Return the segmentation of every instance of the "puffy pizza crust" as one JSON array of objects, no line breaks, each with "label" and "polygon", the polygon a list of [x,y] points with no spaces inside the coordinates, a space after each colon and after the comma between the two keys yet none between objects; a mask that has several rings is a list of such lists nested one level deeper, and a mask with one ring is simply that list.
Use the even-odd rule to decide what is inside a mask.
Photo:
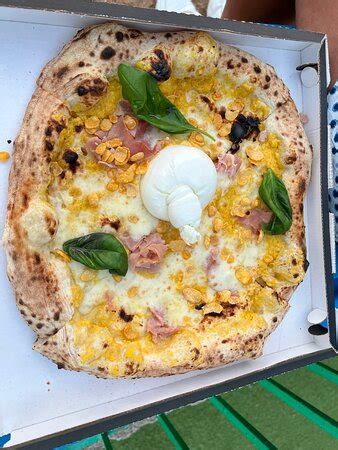
[{"label": "puffy pizza crust", "polygon": [[[281,134],[289,151],[284,156],[288,168],[283,178],[288,189],[294,215],[293,225],[287,235],[289,240],[300,243],[304,249],[303,196],[310,177],[311,151],[289,91],[271,67],[243,51],[221,44],[205,46],[196,33],[190,32],[145,33],[127,29],[112,22],[81,30],[43,70],[37,82],[38,86],[28,106],[21,129],[14,146],[14,159],[10,177],[8,209],[4,240],[7,252],[8,274],[14,288],[19,309],[25,319],[39,336],[33,348],[63,367],[74,370],[83,370],[101,377],[112,377],[106,362],[98,360],[86,366],[81,362],[75,346],[73,329],[69,322],[73,315],[71,274],[66,264],[50,253],[52,240],[57,230],[58,219],[46,195],[50,179],[50,152],[57,143],[62,126],[53,116],[60,110],[64,116],[69,113],[63,102],[93,105],[105,94],[108,84],[108,78],[115,74],[118,66],[122,62],[133,64],[141,59],[144,65],[161,76],[163,67],[175,71],[175,77],[186,77],[206,67],[209,73],[218,65],[220,70],[228,72],[242,82],[248,81],[256,86],[255,94],[270,106],[271,113],[267,120],[269,126]],[[260,356],[265,339],[282,319],[288,308],[288,300],[295,288],[286,288],[279,293],[279,311],[268,319],[265,325],[246,330],[242,335],[236,334],[222,340],[219,335],[210,333],[207,324],[202,324],[199,331],[200,347],[188,339],[177,339],[170,344],[170,350],[180,355],[176,364],[169,368],[164,357],[155,353],[146,357],[143,367],[129,363],[122,359],[119,363],[119,376],[133,377],[166,375],[215,366],[244,358]],[[221,318],[213,317],[209,319],[216,327]],[[187,63],[192,59],[200,62],[194,66]]]}]

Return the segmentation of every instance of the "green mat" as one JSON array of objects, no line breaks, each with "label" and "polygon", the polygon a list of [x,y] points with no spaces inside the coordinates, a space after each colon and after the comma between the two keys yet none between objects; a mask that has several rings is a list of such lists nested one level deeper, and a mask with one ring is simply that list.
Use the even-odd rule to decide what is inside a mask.
[{"label": "green mat", "polygon": [[303,368],[212,398],[200,403],[175,410],[157,417],[154,423],[147,424],[125,439],[116,440],[113,436],[119,436],[125,428],[110,431],[79,442],[59,447],[63,450],[78,450],[86,448],[99,449],[142,450],[182,449],[203,450],[214,450],[229,449],[233,450],[260,449],[317,449],[334,450],[338,449],[338,356],[325,361]]}]

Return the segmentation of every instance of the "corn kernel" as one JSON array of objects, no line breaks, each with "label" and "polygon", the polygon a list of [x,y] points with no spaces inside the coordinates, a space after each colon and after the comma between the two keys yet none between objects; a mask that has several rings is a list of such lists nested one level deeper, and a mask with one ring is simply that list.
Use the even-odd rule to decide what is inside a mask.
[{"label": "corn kernel", "polygon": [[254,86],[250,85],[250,84],[246,82],[241,85],[242,90],[243,90],[248,94],[249,94],[254,91]]},{"label": "corn kernel", "polygon": [[118,184],[113,181],[111,181],[106,185],[106,189],[109,191],[113,192],[117,190],[118,188]]},{"label": "corn kernel", "polygon": [[97,207],[99,203],[99,198],[97,194],[98,193],[92,193],[88,195],[87,196],[87,201],[90,207]]},{"label": "corn kernel", "polygon": [[222,126],[223,122],[222,116],[218,113],[215,113],[213,119],[213,123],[215,127],[217,130]]},{"label": "corn kernel", "polygon": [[111,148],[115,148],[119,146],[122,146],[122,142],[121,139],[117,138],[112,138],[114,139],[111,139],[105,142],[106,145]]},{"label": "corn kernel", "polygon": [[110,150],[106,149],[101,156],[102,161],[107,162],[112,159],[113,160],[114,160],[114,156]]},{"label": "corn kernel", "polygon": [[109,114],[109,119],[113,124],[117,123],[118,119],[118,118],[115,114],[111,114],[110,116]]},{"label": "corn kernel", "polygon": [[112,168],[113,169],[109,169],[107,175],[108,173],[109,178],[115,179],[116,174],[116,170]]},{"label": "corn kernel", "polygon": [[269,140],[269,145],[273,148],[278,148],[279,144],[279,140],[277,138],[271,137]]},{"label": "corn kernel", "polygon": [[122,195],[126,194],[126,190],[127,191],[125,186],[124,184],[120,184],[118,188],[119,193],[124,194]]},{"label": "corn kernel", "polygon": [[261,231],[260,229],[259,234],[257,238],[257,243],[260,243],[263,239],[264,234],[262,230]]},{"label": "corn kernel", "polygon": [[138,292],[138,287],[134,286],[133,286],[128,289],[127,294],[129,298],[132,298],[136,296]]},{"label": "corn kernel", "polygon": [[91,116],[85,120],[85,127],[89,129],[99,128],[100,122],[99,118],[95,116]]},{"label": "corn kernel", "polygon": [[114,281],[118,283],[121,282],[121,281],[123,277],[119,275],[115,274],[112,274],[112,279],[113,277]]},{"label": "corn kernel", "polygon": [[217,302],[210,302],[203,307],[203,313],[204,315],[212,313],[220,314],[223,311],[223,307]]},{"label": "corn kernel", "polygon": [[227,248],[223,248],[220,253],[220,257],[223,261],[227,261],[227,259],[229,255],[229,250]]},{"label": "corn kernel", "polygon": [[115,151],[114,156],[115,160],[115,164],[119,166],[126,164],[129,159],[130,155],[130,149],[124,146],[118,146]]},{"label": "corn kernel", "polygon": [[182,252],[182,256],[184,260],[188,260],[191,256],[191,253],[186,249]]},{"label": "corn kernel", "polygon": [[93,280],[95,277],[95,272],[91,270],[87,269],[89,270],[84,270],[80,276],[80,280],[84,282],[87,282]]},{"label": "corn kernel", "polygon": [[229,255],[227,259],[227,263],[231,264],[231,262],[232,264],[235,260],[234,256],[230,255]]},{"label": "corn kernel", "polygon": [[238,100],[236,100],[231,102],[227,105],[227,109],[233,111],[237,111],[239,112],[243,110],[244,109],[244,105],[242,101]]},{"label": "corn kernel", "polygon": [[91,135],[94,135],[97,131],[97,129],[95,128],[86,128],[86,132]]},{"label": "corn kernel", "polygon": [[223,226],[223,222],[222,219],[218,218],[214,218],[212,223],[213,227],[213,231],[216,233],[220,231],[221,230]]},{"label": "corn kernel", "polygon": [[135,128],[137,124],[136,120],[132,117],[129,115],[125,115],[124,118],[124,122],[127,128],[130,129],[130,130]]},{"label": "corn kernel", "polygon": [[53,255],[58,257],[66,262],[71,262],[71,259],[69,255],[62,250],[60,249],[56,249],[52,251],[52,253]]},{"label": "corn kernel", "polygon": [[249,284],[252,280],[252,276],[249,270],[243,267],[237,267],[235,271],[235,275],[236,277],[241,283],[245,285]]},{"label": "corn kernel", "polygon": [[208,216],[210,217],[214,217],[216,215],[217,211],[216,207],[212,205],[209,205],[208,208]]},{"label": "corn kernel", "polygon": [[141,161],[141,163],[139,163],[136,169],[136,174],[138,175],[142,175],[146,173],[148,169],[149,163],[147,160],[143,160],[145,161]]},{"label": "corn kernel", "polygon": [[144,158],[144,154],[143,152],[139,152],[135,154],[130,157],[130,161],[135,162],[140,160]]},{"label": "corn kernel", "polygon": [[83,291],[78,285],[74,284],[71,288],[72,298],[72,302],[73,300],[74,304],[79,305],[83,298]]},{"label": "corn kernel", "polygon": [[156,231],[159,233],[164,233],[168,231],[169,229],[169,223],[165,221],[159,221],[157,225],[156,226]]},{"label": "corn kernel", "polygon": [[210,238],[207,234],[204,239],[204,245],[207,250],[210,246]]},{"label": "corn kernel", "polygon": [[0,162],[4,162],[8,160],[10,157],[9,153],[5,151],[1,151],[0,154]]},{"label": "corn kernel", "polygon": [[203,136],[199,133],[195,131],[193,131],[189,136],[189,141],[193,144],[200,146],[204,144],[204,140]]},{"label": "corn kernel", "polygon": [[260,161],[262,160],[264,156],[263,152],[259,149],[258,148],[249,146],[246,150],[246,153],[250,160],[255,161]]},{"label": "corn kernel", "polygon": [[218,132],[218,136],[223,137],[225,137],[229,135],[231,130],[231,123],[225,123],[219,128]]},{"label": "corn kernel", "polygon": [[244,198],[240,199],[240,204],[244,206],[248,206],[251,205],[251,200],[248,198],[246,197],[242,197]]},{"label": "corn kernel", "polygon": [[139,221],[139,217],[135,215],[132,215],[128,216],[128,221],[131,223],[137,223]]},{"label": "corn kernel", "polygon": [[243,186],[249,183],[252,177],[252,169],[248,168],[243,170],[242,170],[238,173],[237,178],[237,183],[241,186]]},{"label": "corn kernel", "polygon": [[234,111],[230,109],[227,108],[226,110],[225,117],[227,121],[232,122],[235,120],[239,113],[239,111]]},{"label": "corn kernel", "polygon": [[108,119],[103,119],[102,121],[101,119],[100,125],[100,129],[103,131],[108,131],[110,130],[112,126],[112,122]]},{"label": "corn kernel", "polygon": [[216,300],[219,302],[228,302],[231,296],[231,291],[229,290],[222,290],[224,291],[217,292],[216,295]]},{"label": "corn kernel", "polygon": [[135,176],[136,165],[134,164],[133,164],[125,171],[120,174],[117,175],[116,180],[118,183],[122,183],[125,184],[130,183],[134,180]]},{"label": "corn kernel", "polygon": [[267,254],[265,255],[264,255],[263,259],[265,263],[270,264],[272,261],[273,263],[274,258],[271,255]]},{"label": "corn kernel", "polygon": [[196,289],[189,287],[185,287],[182,292],[183,295],[186,300],[190,303],[194,305],[204,304],[206,300],[202,293]]},{"label": "corn kernel", "polygon": [[246,214],[246,208],[240,205],[234,205],[231,209],[230,214],[235,217],[244,217]]},{"label": "corn kernel", "polygon": [[181,239],[177,239],[179,240],[174,240],[169,243],[169,248],[174,252],[182,252],[184,251],[186,246],[185,242]]}]

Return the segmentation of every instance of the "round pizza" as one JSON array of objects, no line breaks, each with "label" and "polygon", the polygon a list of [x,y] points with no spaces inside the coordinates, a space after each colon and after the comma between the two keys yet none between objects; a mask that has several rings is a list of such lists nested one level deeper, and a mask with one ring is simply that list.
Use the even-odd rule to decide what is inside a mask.
[{"label": "round pizza", "polygon": [[261,356],[265,339],[285,316],[291,295],[304,276],[306,265],[303,213],[303,196],[309,181],[312,155],[299,115],[287,89],[272,67],[243,51],[217,42],[206,33],[185,31],[160,33],[142,32],[110,22],[82,29],[42,71],[16,140],[9,185],[9,195],[5,237],[9,275],[21,314],[38,336],[33,348],[53,361],[61,368],[87,372],[103,378],[160,376],[213,367],[237,360]]}]

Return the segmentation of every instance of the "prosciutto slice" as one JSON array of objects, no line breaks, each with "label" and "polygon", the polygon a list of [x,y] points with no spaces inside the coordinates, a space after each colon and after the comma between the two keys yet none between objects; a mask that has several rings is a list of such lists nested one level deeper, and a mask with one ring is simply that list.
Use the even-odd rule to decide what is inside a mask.
[{"label": "prosciutto slice", "polygon": [[152,334],[152,340],[156,343],[170,336],[175,333],[178,329],[178,327],[171,326],[166,323],[164,318],[163,311],[159,309],[154,309],[150,308],[151,313],[152,317],[147,320],[146,330]]},{"label": "prosciutto slice", "polygon": [[241,165],[241,160],[238,156],[228,153],[223,154],[218,156],[218,161],[216,166],[216,170],[219,172],[226,172],[230,179],[233,179],[236,174],[238,171]]},{"label": "prosciutto slice", "polygon": [[129,148],[131,157],[132,156],[137,153],[142,152],[146,158],[153,156],[153,152],[150,148],[144,137],[144,134],[149,125],[143,121],[139,121],[135,129],[134,128],[135,137],[126,126],[121,115],[115,124],[112,125],[111,129],[107,132],[100,130],[97,131],[93,137],[89,138],[86,144],[86,149],[94,153],[96,148],[101,142],[105,142],[116,137],[122,140],[123,145]]},{"label": "prosciutto slice", "polygon": [[132,110],[130,104],[127,100],[126,100],[123,99],[118,102],[115,112],[116,115],[119,116],[127,114],[132,114]]},{"label": "prosciutto slice", "polygon": [[159,269],[165,253],[168,247],[158,233],[153,233],[138,241],[134,241],[129,238],[122,238],[125,245],[131,250],[131,254],[129,256],[129,267],[134,271],[140,270],[153,273],[158,271]]},{"label": "prosciutto slice", "polygon": [[248,212],[248,214],[244,217],[238,218],[239,222],[241,223],[248,228],[252,230],[255,234],[259,234],[259,233],[262,228],[262,224],[266,224],[269,223],[272,217],[272,213],[268,211],[266,211],[260,208],[255,208]]}]

